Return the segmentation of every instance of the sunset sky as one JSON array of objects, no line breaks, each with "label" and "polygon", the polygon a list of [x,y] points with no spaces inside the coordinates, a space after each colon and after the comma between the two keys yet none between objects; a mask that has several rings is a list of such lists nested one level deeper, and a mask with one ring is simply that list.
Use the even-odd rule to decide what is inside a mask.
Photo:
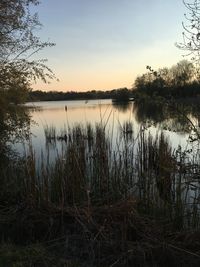
[{"label": "sunset sky", "polygon": [[182,21],[184,21],[184,15],[187,11],[181,0],[73,0],[41,0],[41,4],[33,9],[38,12],[38,16],[44,27],[37,33],[44,41],[48,40],[56,43],[55,47],[46,49],[37,56],[40,58],[48,58],[48,67],[52,68],[59,80],[59,82],[54,81],[46,85],[40,82],[33,86],[34,89],[49,90],[60,90],[64,91],[73,90],[77,91],[96,90],[106,90],[123,87],[131,88],[135,78],[140,74],[146,72],[146,64],[155,68],[174,65],[182,59],[183,52],[175,47],[175,42],[182,42]]}]

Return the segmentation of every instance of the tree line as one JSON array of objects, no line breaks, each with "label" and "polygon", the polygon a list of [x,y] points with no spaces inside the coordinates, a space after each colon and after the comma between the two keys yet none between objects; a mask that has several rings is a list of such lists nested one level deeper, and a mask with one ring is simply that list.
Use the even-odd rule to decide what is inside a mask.
[{"label": "tree line", "polygon": [[132,96],[132,90],[125,88],[118,88],[120,89],[106,90],[108,91],[93,90],[85,92],[67,91],[69,92],[55,91],[51,91],[47,92],[39,90],[31,91],[29,93],[28,97],[28,101],[50,101],[71,100],[81,100],[102,99],[112,99],[118,101],[128,101]]},{"label": "tree line", "polygon": [[170,68],[164,67],[166,68],[161,68],[155,71],[148,65],[147,68],[148,72],[137,77],[133,85],[133,89],[135,96],[142,95],[140,94],[151,96],[156,96],[180,98],[195,97],[200,95],[200,88],[199,75],[195,68],[194,64],[186,60],[182,60],[175,65]]},{"label": "tree line", "polygon": [[103,99],[112,99],[118,101],[127,101],[131,98],[135,98],[140,97],[145,95],[153,97],[156,96],[161,96],[167,98],[173,97],[174,98],[186,98],[200,96],[200,77],[193,63],[187,60],[183,60],[169,68],[165,67],[157,70],[153,70],[152,67],[148,66],[147,67],[148,72],[141,75],[136,78],[134,83],[132,89],[122,88],[110,90],[103,91],[97,90],[93,90],[84,92],[70,91],[65,92],[61,91],[51,91],[47,92],[39,90],[29,91],[28,97],[27,101],[49,101],[72,100],[80,100]]}]

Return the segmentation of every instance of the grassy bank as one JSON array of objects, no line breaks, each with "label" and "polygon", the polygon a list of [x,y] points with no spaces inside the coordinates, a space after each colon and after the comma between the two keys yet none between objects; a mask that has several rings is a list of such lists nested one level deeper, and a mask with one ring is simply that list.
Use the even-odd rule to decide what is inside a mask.
[{"label": "grassy bank", "polygon": [[[139,133],[134,134],[130,123],[125,123],[121,128],[121,133],[117,139],[113,139],[112,132],[108,133],[103,125],[88,126],[78,125],[67,129],[58,135],[53,126],[45,128],[46,142],[62,142],[62,153],[56,157],[52,163],[48,158],[43,158],[38,166],[34,151],[30,147],[29,154],[19,159],[13,159],[2,165],[0,205],[0,231],[2,243],[0,252],[4,261],[4,266],[133,266],[169,266],[165,263],[175,266],[199,266],[200,255],[199,228],[199,154],[193,151],[182,151],[181,147],[173,151],[169,142],[163,133],[153,137],[142,128]],[[18,261],[18,265],[13,264]]]}]

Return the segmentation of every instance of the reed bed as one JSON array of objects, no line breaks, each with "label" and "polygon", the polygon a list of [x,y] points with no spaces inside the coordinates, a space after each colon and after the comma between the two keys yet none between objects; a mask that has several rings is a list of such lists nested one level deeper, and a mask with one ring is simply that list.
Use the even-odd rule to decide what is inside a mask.
[{"label": "reed bed", "polygon": [[[159,254],[170,258],[175,267],[177,257],[184,255],[180,266],[187,266],[189,259],[199,263],[200,255],[200,245],[194,234],[199,235],[199,226],[200,222],[199,211],[199,176],[200,170],[199,157],[191,151],[182,151],[181,146],[176,150],[172,150],[169,141],[163,133],[154,137],[143,128],[136,136],[129,138],[122,134],[118,139],[113,141],[103,124],[97,124],[93,127],[89,124],[85,126],[81,125],[66,128],[56,137],[56,131],[49,128],[45,135],[48,140],[52,135],[55,140],[62,140],[62,153],[58,154],[51,165],[43,159],[40,163],[40,167],[36,167],[36,157],[31,147],[28,155],[23,158],[11,161],[1,174],[1,183],[3,190],[1,194],[0,218],[1,239],[6,240],[14,240],[14,242],[44,242],[59,238],[59,245],[65,244],[65,253],[82,262],[85,258],[90,259],[90,266],[127,266],[134,261],[140,266],[149,262],[163,265]],[[133,128],[128,124],[123,127],[126,132]],[[187,238],[191,239],[188,246],[184,243]],[[192,243],[192,239],[197,243],[195,247]]]},{"label": "reed bed", "polygon": [[[187,222],[194,220],[188,218],[188,214],[193,217],[193,203],[199,209],[198,203],[199,183],[198,181],[200,168],[199,157],[188,152],[182,151],[180,146],[177,150],[172,150],[168,140],[163,133],[154,137],[143,129],[139,133],[137,140],[132,137],[132,140],[120,137],[114,144],[103,126],[98,124],[93,128],[89,123],[87,126],[77,125],[62,131],[63,137],[57,137],[55,129],[52,126],[47,129],[53,129],[54,138],[64,141],[63,144],[62,153],[56,156],[53,165],[41,158],[40,167],[36,167],[36,160],[34,152],[30,145],[29,154],[22,159],[16,161],[12,161],[10,166],[2,172],[5,177],[5,185],[9,187],[9,182],[16,185],[13,190],[19,186],[20,192],[24,194],[24,198],[30,199],[37,203],[46,203],[66,207],[76,205],[82,205],[89,201],[92,204],[111,204],[117,201],[129,198],[135,198],[141,204],[142,210],[155,216],[161,211],[174,218],[178,211],[183,219],[187,215]],[[48,140],[49,136],[47,133],[46,137]],[[183,223],[185,225],[185,219]]]}]

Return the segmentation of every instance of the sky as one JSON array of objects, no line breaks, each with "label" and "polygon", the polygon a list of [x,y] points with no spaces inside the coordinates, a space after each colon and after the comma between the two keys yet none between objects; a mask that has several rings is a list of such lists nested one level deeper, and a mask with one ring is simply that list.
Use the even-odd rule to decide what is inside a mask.
[{"label": "sky", "polygon": [[42,29],[36,33],[44,41],[56,42],[56,47],[46,48],[37,55],[38,58],[48,58],[47,64],[54,72],[59,80],[59,82],[53,81],[49,84],[45,84],[40,81],[33,85],[33,88],[47,91],[51,90],[60,91],[70,91],[107,90],[125,87],[131,88],[136,77],[146,72],[146,66],[149,65],[154,69],[162,67],[169,67],[175,64],[182,59],[183,51],[180,51],[175,45],[176,42],[182,42],[182,21],[184,21],[184,15],[187,11],[181,0],[68,0],[41,0],[41,4],[33,9],[38,13],[40,21],[43,25]]}]

